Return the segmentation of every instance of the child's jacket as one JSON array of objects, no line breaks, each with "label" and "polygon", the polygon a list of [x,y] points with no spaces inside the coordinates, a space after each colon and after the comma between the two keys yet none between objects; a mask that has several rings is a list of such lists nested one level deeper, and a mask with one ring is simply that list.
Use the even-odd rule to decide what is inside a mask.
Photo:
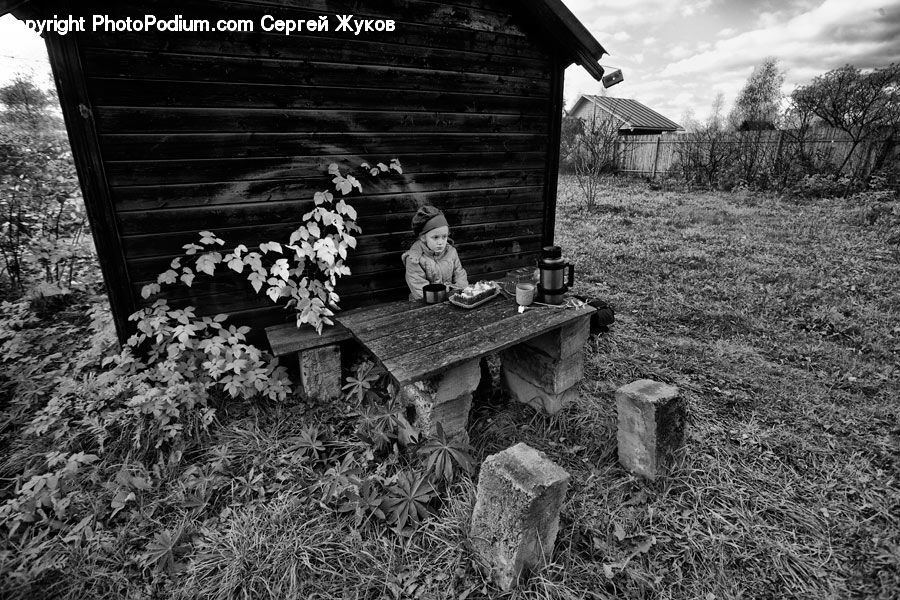
[{"label": "child's jacket", "polygon": [[468,285],[467,274],[460,261],[456,250],[449,241],[442,254],[437,255],[429,249],[421,240],[417,240],[401,257],[406,269],[405,279],[411,291],[409,300],[418,300],[423,298],[423,286],[430,283],[444,283],[464,287]]}]

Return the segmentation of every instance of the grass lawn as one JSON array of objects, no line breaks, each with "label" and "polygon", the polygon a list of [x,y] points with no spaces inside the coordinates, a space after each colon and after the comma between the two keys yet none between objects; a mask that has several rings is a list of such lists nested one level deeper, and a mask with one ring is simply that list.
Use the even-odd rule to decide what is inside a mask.
[{"label": "grass lawn", "polygon": [[[507,401],[499,389],[472,410],[470,430],[476,461],[522,440],[543,451],[572,475],[552,564],[505,597],[479,574],[466,547],[476,477],[455,484],[442,510],[407,541],[373,526],[355,528],[351,519],[308,501],[317,474],[291,454],[292,440],[313,415],[350,437],[341,407],[267,406],[222,410],[219,424],[205,446],[186,456],[178,473],[142,494],[87,537],[17,539],[0,544],[0,597],[356,598],[896,598],[900,583],[900,256],[882,233],[866,225],[866,210],[845,200],[791,201],[762,195],[653,190],[645,184],[609,180],[596,206],[583,208],[570,182],[562,178],[555,239],[576,266],[577,291],[611,302],[618,316],[610,332],[590,341],[581,398],[553,418]],[[633,478],[616,463],[614,391],[640,377],[678,385],[689,405],[689,435],[671,475],[651,484]],[[2,454],[3,502],[37,444],[18,435],[36,408],[18,404],[4,378]],[[80,501],[106,515],[116,489]],[[208,473],[211,491],[201,503],[194,494],[201,473]],[[147,560],[165,551],[166,561]]]}]

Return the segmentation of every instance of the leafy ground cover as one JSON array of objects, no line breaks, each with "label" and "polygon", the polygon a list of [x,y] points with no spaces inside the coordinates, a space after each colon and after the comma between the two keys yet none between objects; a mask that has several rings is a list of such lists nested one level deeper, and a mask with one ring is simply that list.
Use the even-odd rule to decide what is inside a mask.
[{"label": "leafy ground cover", "polygon": [[[841,199],[791,201],[770,196],[654,189],[644,184],[609,179],[593,207],[584,207],[567,180],[561,182],[556,238],[575,265],[579,291],[612,302],[618,322],[587,347],[586,377],[579,401],[554,418],[510,402],[499,389],[477,402],[469,423],[475,461],[522,440],[545,452],[573,475],[552,564],[507,598],[892,598],[900,587],[900,408],[900,256],[881,215],[892,214],[896,203]],[[66,496],[47,495],[48,522],[24,523],[0,544],[0,596],[16,598],[66,597],[281,598],[471,598],[504,596],[478,573],[466,546],[477,472],[456,478],[437,502],[407,506],[432,511],[413,535],[396,535],[366,508],[363,487],[348,506],[331,503],[329,493],[353,471],[349,456],[376,478],[408,465],[394,452],[381,462],[363,450],[353,399],[321,407],[291,396],[286,402],[220,403],[208,434],[167,473],[143,471],[127,460],[98,456],[71,478]],[[24,303],[6,304],[2,332],[4,374],[0,381],[0,502],[9,502],[36,471],[34,457],[52,451],[55,441],[23,434],[61,377],[99,363],[111,332],[100,295],[82,294],[67,309],[36,315]],[[631,478],[616,462],[614,390],[640,377],[677,384],[690,404],[689,438],[670,476],[651,484]]]}]

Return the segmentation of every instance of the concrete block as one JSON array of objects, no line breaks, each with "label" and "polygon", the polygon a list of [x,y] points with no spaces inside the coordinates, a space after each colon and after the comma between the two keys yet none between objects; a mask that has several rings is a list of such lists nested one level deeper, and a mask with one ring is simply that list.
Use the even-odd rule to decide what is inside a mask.
[{"label": "concrete block", "polygon": [[563,358],[582,350],[589,337],[590,331],[590,314],[580,319],[569,322],[557,329],[528,340],[523,343],[537,349],[553,359]]},{"label": "concrete block", "polygon": [[524,379],[552,394],[558,394],[576,385],[583,377],[584,372],[583,365],[584,351],[580,349],[568,356],[556,360],[524,344],[519,344],[501,352],[501,363],[504,368],[515,373]]},{"label": "concrete block", "polygon": [[306,396],[320,400],[338,399],[341,395],[341,354],[340,345],[333,345],[304,350],[298,353],[301,386]]},{"label": "concrete block", "polygon": [[508,369],[504,365],[501,369],[501,377],[504,385],[513,399],[531,406],[538,410],[542,410],[551,415],[556,414],[575,399],[579,393],[577,384],[559,393],[551,393],[523,378],[515,372]]},{"label": "concrete block", "polygon": [[411,425],[429,437],[434,437],[437,432],[437,423],[440,422],[443,430],[448,439],[461,440],[468,444],[468,435],[466,429],[472,402],[472,393],[467,393],[446,401],[437,403],[433,395],[424,390],[422,385],[418,383],[404,386],[401,392],[405,405],[414,412]]},{"label": "concrete block", "polygon": [[650,380],[642,379],[623,386],[615,392],[618,418],[617,435],[619,462],[632,473],[654,480],[665,472],[670,454],[683,443],[686,417],[686,406],[676,387]]},{"label": "concrete block", "polygon": [[473,548],[482,564],[489,569],[496,583],[505,591],[512,589],[523,575],[544,565],[551,557],[559,526],[559,513],[568,487],[569,473],[526,444],[520,443],[499,453],[487,457],[482,465],[477,486],[476,503],[473,512],[470,533]]},{"label": "concrete block", "polygon": [[415,413],[411,424],[428,436],[434,436],[436,432],[436,424],[440,422],[447,438],[468,440],[466,428],[472,401],[472,394],[478,386],[481,376],[481,370],[478,359],[474,359],[451,369],[431,379],[404,386],[401,392],[406,406],[413,408]]}]

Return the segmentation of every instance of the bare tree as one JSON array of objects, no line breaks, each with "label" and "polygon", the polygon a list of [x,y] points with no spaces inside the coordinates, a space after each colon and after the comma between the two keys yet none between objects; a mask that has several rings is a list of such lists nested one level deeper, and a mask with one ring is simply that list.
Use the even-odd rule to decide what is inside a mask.
[{"label": "bare tree", "polygon": [[576,137],[574,147],[570,155],[573,172],[577,186],[582,193],[583,202],[585,206],[591,207],[595,206],[601,185],[600,178],[604,173],[614,172],[616,167],[616,151],[618,139],[618,131],[621,123],[614,119],[600,119],[586,124],[582,133]]},{"label": "bare tree", "polygon": [[[825,123],[846,133],[851,138],[851,145],[838,171],[843,171],[848,164],[854,152],[864,139],[874,137],[880,130],[888,129],[888,140],[895,140],[900,122],[900,65],[892,64],[865,73],[855,66],[849,65],[830,71],[813,79],[810,84],[797,88],[792,95],[793,103],[799,110],[814,114]],[[859,176],[859,169],[855,169],[851,175],[855,178]]]}]

